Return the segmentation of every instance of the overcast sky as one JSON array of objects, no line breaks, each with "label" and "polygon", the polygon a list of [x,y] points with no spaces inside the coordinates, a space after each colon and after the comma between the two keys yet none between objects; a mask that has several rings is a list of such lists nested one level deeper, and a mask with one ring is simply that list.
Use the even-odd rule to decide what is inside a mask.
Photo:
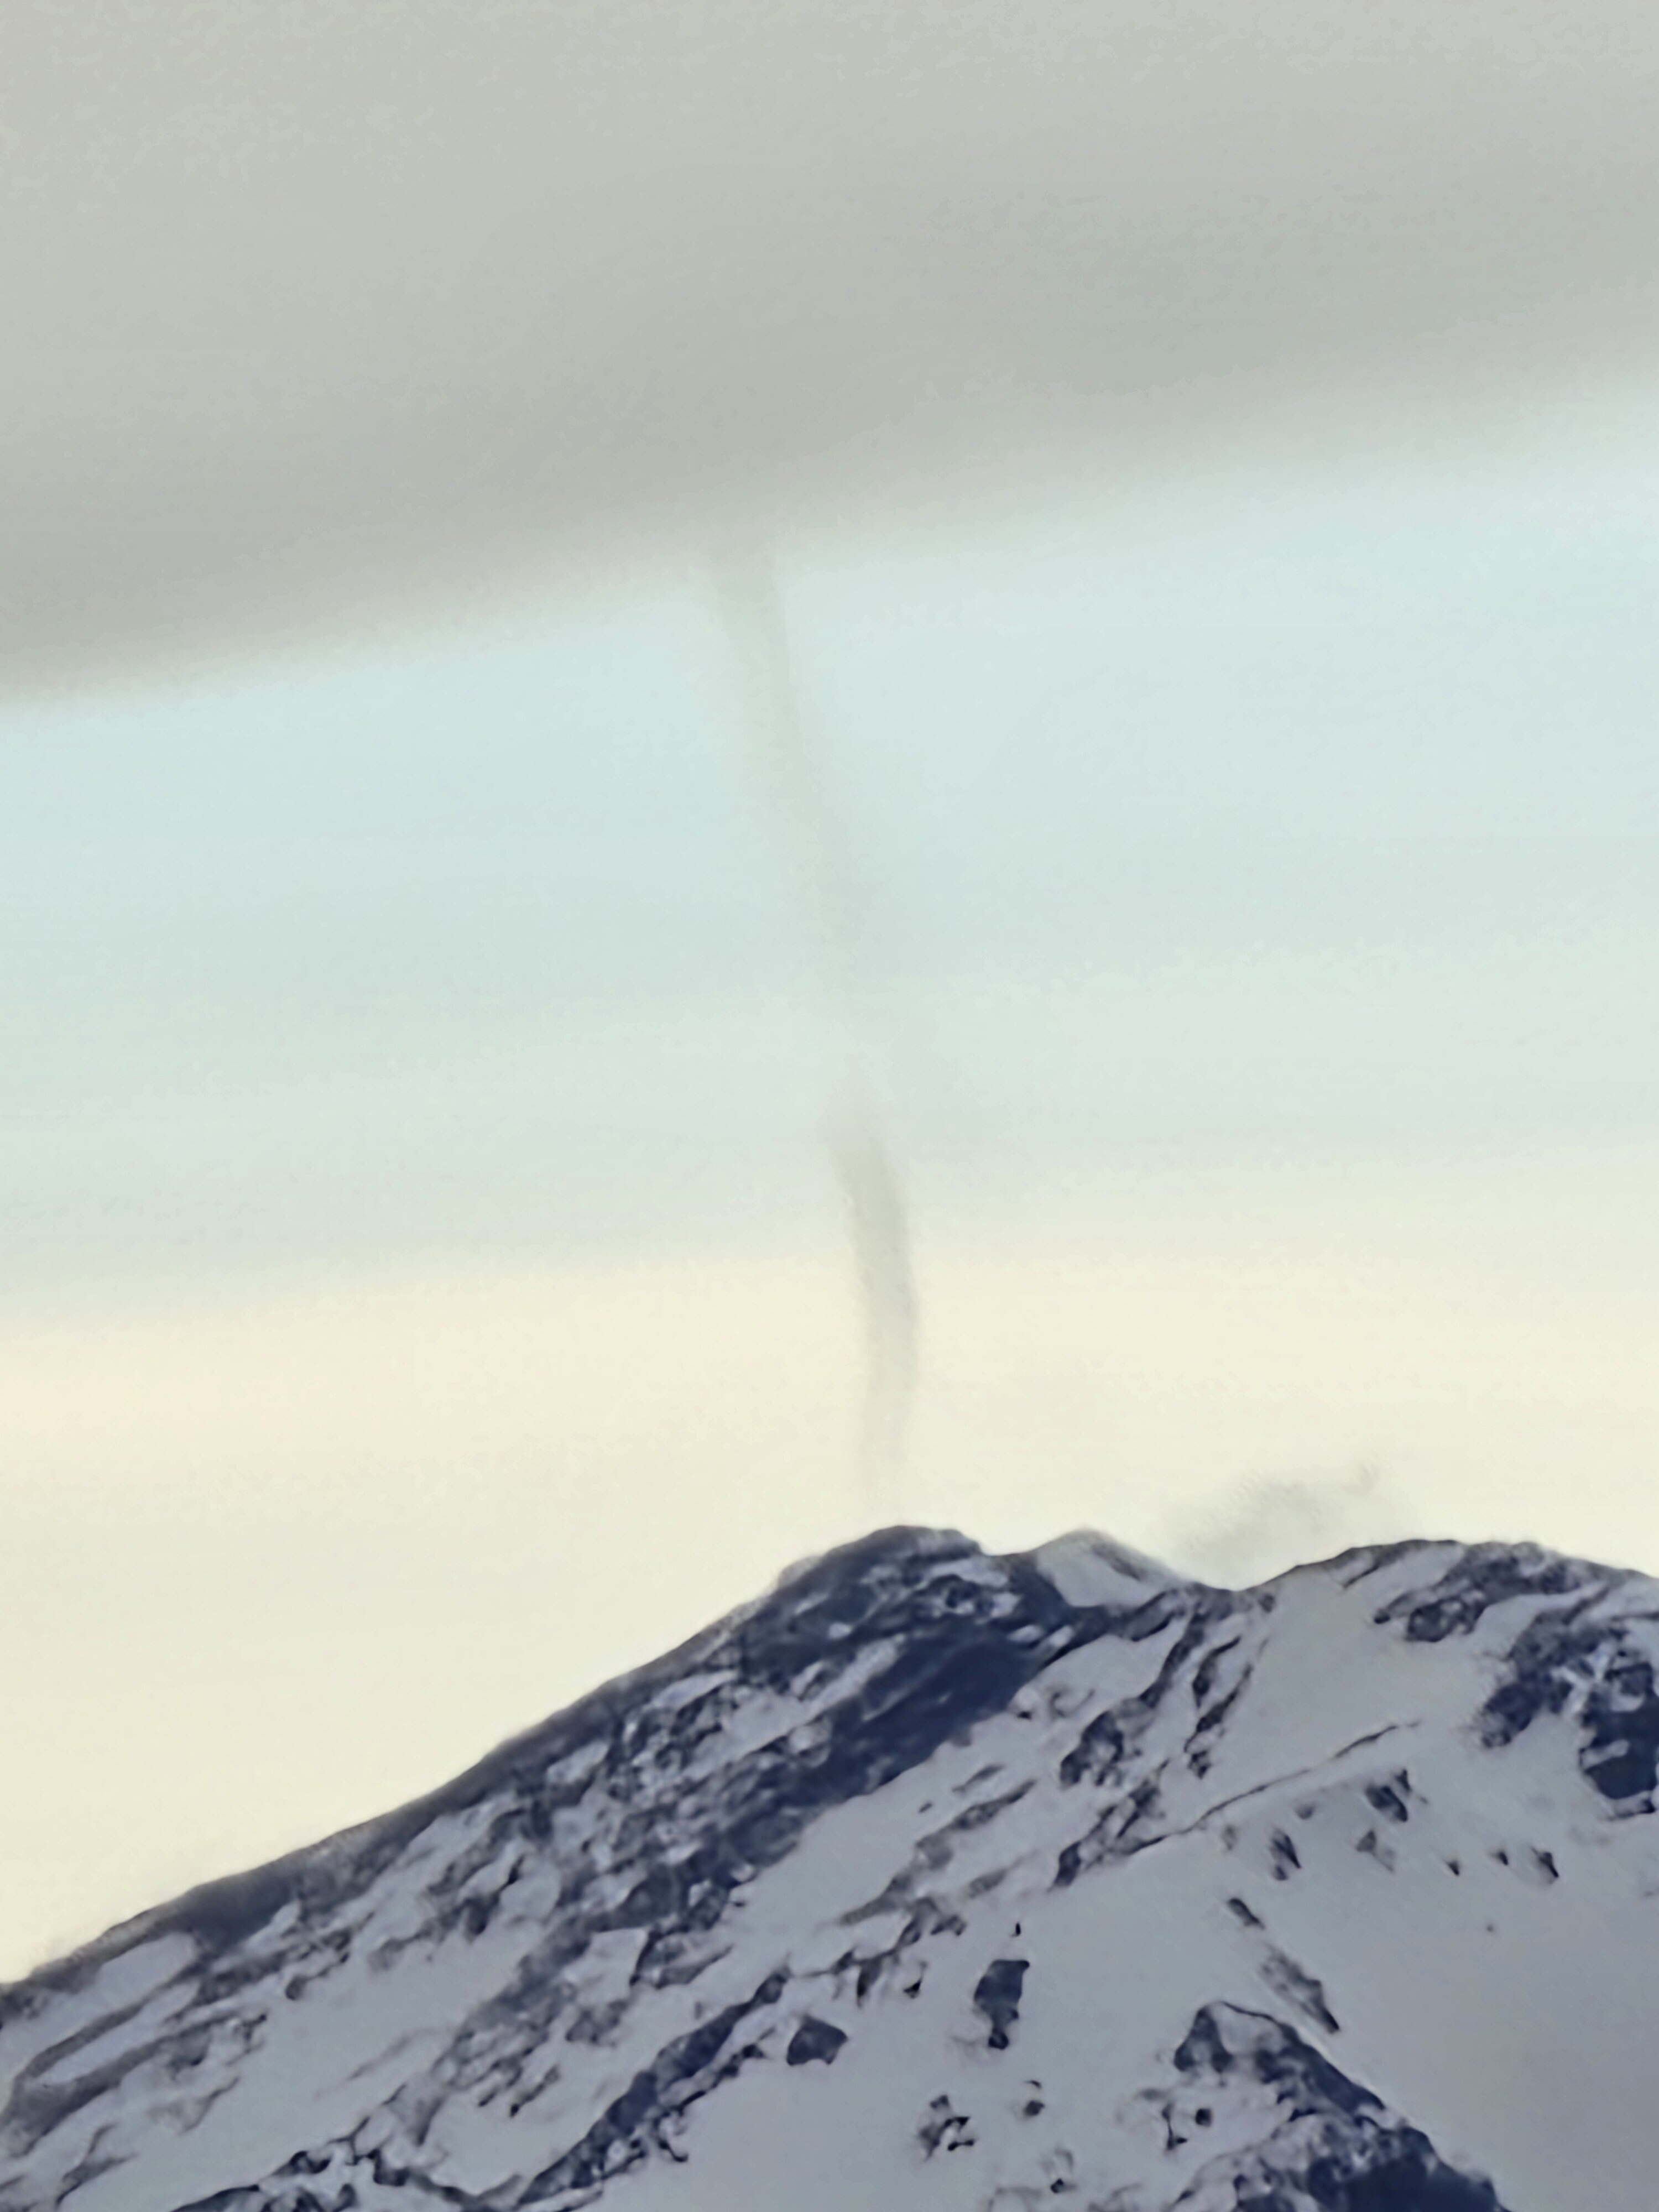
[{"label": "overcast sky", "polygon": [[823,1133],[837,1051],[805,856],[754,769],[706,557],[737,523],[771,540],[817,765],[868,892],[858,958],[879,1096],[915,1230],[923,1369],[899,1507],[1009,1546],[1090,1522],[1217,1579],[1247,1578],[1371,1534],[1519,1535],[1659,1570],[1654,695],[1659,456],[1650,9],[1279,7],[879,6],[219,5],[173,12],[18,0],[3,25],[12,206],[0,270],[14,332],[0,368],[0,1666],[30,1686],[1,1721],[0,1974],[179,1887],[382,1809],[858,1528],[859,1299]]},{"label": "overcast sky", "polygon": [[1396,410],[1413,347],[1443,341],[1433,384],[1529,386],[1650,358],[1659,225],[1658,21],[1647,0],[209,0],[157,9],[117,0],[11,0],[0,30],[8,218],[0,243],[9,340],[0,357],[0,674],[69,681],[93,663],[356,617],[411,595],[441,605],[547,556],[701,533],[735,501],[769,516],[880,513],[923,480],[999,462],[1021,480],[1042,441],[1128,451],[1154,415],[1178,445],[1209,412],[1247,418],[1346,377],[1378,376]]}]

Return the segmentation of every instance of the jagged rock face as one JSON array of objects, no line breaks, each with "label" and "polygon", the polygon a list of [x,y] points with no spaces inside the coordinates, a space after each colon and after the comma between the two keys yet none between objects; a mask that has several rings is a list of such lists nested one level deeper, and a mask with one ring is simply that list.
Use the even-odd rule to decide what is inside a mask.
[{"label": "jagged rock face", "polygon": [[894,1530],[802,1568],[763,1601],[509,1746],[433,1797],[268,1869],[192,1893],[0,1996],[0,2212],[574,2212],[1028,2211],[1054,2200],[1102,2212],[1648,2212],[1659,2200],[1659,2108],[1649,2085],[1659,2009],[1659,1587],[1528,1548],[1418,1545],[1357,1553],[1242,1594],[1188,1584],[1095,1538],[994,1559],[957,1536]]}]

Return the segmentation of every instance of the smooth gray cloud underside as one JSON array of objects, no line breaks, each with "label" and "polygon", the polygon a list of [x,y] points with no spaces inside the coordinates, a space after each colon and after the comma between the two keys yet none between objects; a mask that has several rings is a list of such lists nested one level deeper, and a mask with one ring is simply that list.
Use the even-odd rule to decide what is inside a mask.
[{"label": "smooth gray cloud underside", "polygon": [[1659,207],[1650,106],[1659,21],[1633,0],[1576,8],[1395,0],[1379,9],[1273,0],[1264,8],[925,0],[562,5],[223,0],[209,13],[19,0],[3,36],[8,225],[0,259],[10,334],[0,372],[3,678],[26,684],[422,598],[453,601],[520,564],[590,550],[605,533],[698,532],[735,501],[778,514],[866,513],[927,471],[1087,434],[1109,456],[1149,431],[1134,395],[1166,394],[1158,434],[1182,437],[1240,374],[1258,406],[1449,331],[1480,389],[1646,358]]}]

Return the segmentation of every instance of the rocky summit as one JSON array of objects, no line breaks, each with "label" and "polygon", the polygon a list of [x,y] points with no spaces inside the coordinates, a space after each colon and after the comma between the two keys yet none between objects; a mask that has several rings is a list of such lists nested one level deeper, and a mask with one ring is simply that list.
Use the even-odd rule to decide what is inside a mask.
[{"label": "rocky summit", "polygon": [[0,2209],[11,2212],[1653,2212],[1659,2201],[1659,1584],[1529,1547],[1418,1543],[1357,1551],[1242,1592],[1198,1585],[1091,1535],[1000,1559],[953,1534],[893,1529],[812,1562],[677,1652],[550,1719],[426,1799],[255,1872],[204,1886],[0,1993]]}]

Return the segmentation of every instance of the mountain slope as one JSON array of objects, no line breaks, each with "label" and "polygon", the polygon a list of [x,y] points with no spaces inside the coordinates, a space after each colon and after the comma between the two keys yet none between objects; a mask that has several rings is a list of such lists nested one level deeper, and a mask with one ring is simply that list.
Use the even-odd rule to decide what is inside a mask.
[{"label": "mountain slope", "polygon": [[1647,2084],[1659,2011],[1659,1585],[1529,1548],[1421,1544],[1360,1552],[1240,1594],[1187,1583],[1096,1537],[996,1559],[954,1535],[890,1530],[799,1569],[765,1599],[499,1751],[433,1797],[270,1867],[193,1892],[0,1995],[0,2206],[3,2212],[494,2212],[603,2203],[608,2212],[1024,2211],[1054,2199],[1097,2212],[1644,2212],[1659,2202],[1659,2118]]}]

